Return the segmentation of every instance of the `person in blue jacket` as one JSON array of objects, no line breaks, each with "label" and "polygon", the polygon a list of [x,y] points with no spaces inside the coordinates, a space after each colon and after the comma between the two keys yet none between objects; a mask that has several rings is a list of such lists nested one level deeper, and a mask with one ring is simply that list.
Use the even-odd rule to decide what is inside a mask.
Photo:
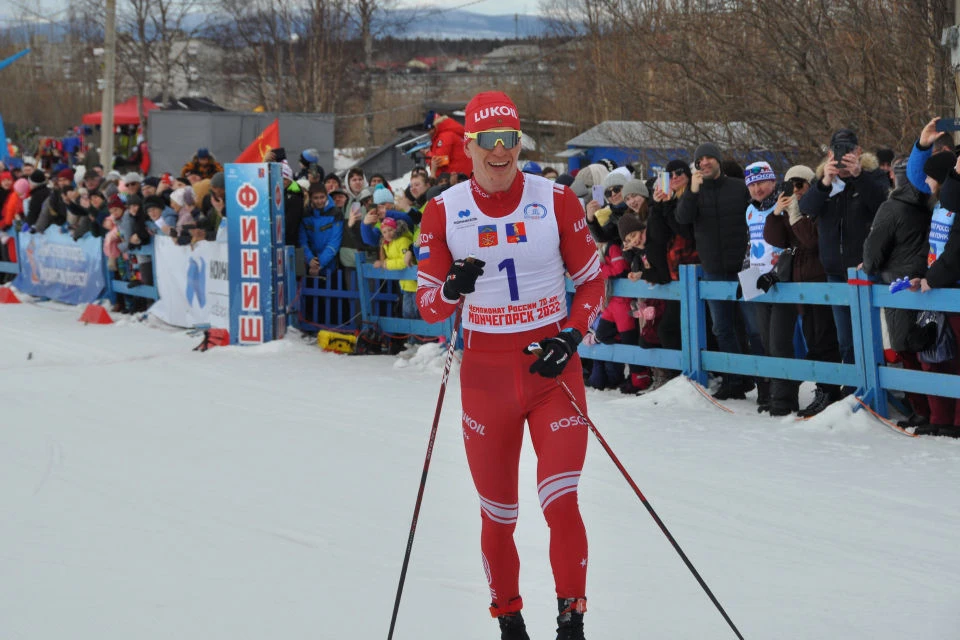
[{"label": "person in blue jacket", "polygon": [[378,185],[374,192],[373,197],[376,210],[372,210],[364,217],[361,227],[361,239],[365,244],[376,247],[380,245],[381,235],[379,225],[386,217],[404,221],[411,230],[416,226],[409,214],[392,209],[394,202],[393,194],[385,187]]},{"label": "person in blue jacket", "polygon": [[310,203],[301,221],[299,232],[300,244],[303,248],[308,276],[316,277],[324,270],[337,268],[336,258],[340,249],[343,235],[343,215],[335,206],[332,199],[327,195],[322,184],[317,183],[310,186]]},{"label": "person in blue jacket", "polygon": [[912,185],[921,193],[930,194],[931,190],[926,181],[927,175],[924,171],[924,164],[933,154],[943,151],[953,151],[953,142],[950,134],[937,131],[937,122],[941,119],[937,117],[929,121],[923,128],[918,139],[911,149],[906,168],[906,175]]}]

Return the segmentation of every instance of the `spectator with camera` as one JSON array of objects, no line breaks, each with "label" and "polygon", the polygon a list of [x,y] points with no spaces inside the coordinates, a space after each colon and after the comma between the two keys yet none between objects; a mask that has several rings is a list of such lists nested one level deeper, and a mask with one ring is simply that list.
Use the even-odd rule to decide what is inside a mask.
[{"label": "spectator with camera", "polygon": [[[659,184],[655,183],[651,203],[647,210],[646,254],[651,268],[644,270],[643,279],[653,284],[665,284],[679,279],[679,264],[699,264],[692,225],[679,224],[676,218],[676,208],[679,199],[690,185],[691,171],[687,163],[677,158],[667,162],[665,170],[669,175],[669,192],[665,193]],[[680,350],[682,346],[681,329],[681,306],[678,300],[665,301],[663,316],[657,326],[658,337],[663,348]],[[625,195],[628,207],[632,196]],[[629,182],[624,192],[631,187]],[[675,375],[674,371],[666,375]]]},{"label": "spectator with camera", "polygon": [[393,209],[394,198],[391,192],[383,186],[374,190],[373,199],[376,209],[368,211],[361,226],[361,237],[364,244],[368,246],[379,247],[381,242],[381,223],[388,218],[403,220],[408,230],[413,229],[414,223],[409,214]]},{"label": "spectator with camera", "polygon": [[[780,248],[792,250],[790,270],[782,279],[789,277],[790,282],[826,282],[826,275],[819,259],[819,243],[816,224],[809,218],[801,215],[798,203],[816,178],[815,172],[807,166],[797,165],[789,169],[784,178],[784,186],[772,215],[766,217],[763,230],[765,242]],[[798,313],[802,315],[802,330],[807,348],[806,360],[841,362],[832,310],[827,305],[806,305],[778,304],[772,305],[768,354],[774,357],[793,358],[795,353],[793,340]],[[799,382],[787,380],[772,380],[770,387],[771,415],[785,415],[784,410],[799,407]],[[797,412],[799,417],[812,417],[840,398],[840,386],[818,383],[813,402]],[[783,273],[782,265],[776,271]]]},{"label": "spectator with camera", "polygon": [[[693,226],[698,251],[706,281],[736,281],[743,264],[749,243],[749,234],[744,214],[750,202],[750,195],[744,181],[724,175],[721,171],[722,154],[715,144],[707,142],[698,146],[694,154],[696,170],[692,174],[689,187],[680,198],[676,210],[676,218],[679,223]],[[712,322],[712,331],[722,352],[743,353],[737,333],[736,315],[743,312],[735,301],[709,300],[708,304]],[[713,395],[717,400],[744,399],[746,393],[754,388],[753,381],[740,375],[724,374],[719,388]],[[744,314],[745,324],[752,335],[751,352],[762,356],[762,347],[755,331],[750,331],[753,321]]]},{"label": "spectator with camera", "polygon": [[[935,196],[939,196],[939,202],[934,206],[928,238],[927,267],[924,276],[911,279],[911,288],[925,293],[937,288],[955,288],[960,286],[960,228],[955,223],[955,212],[960,210],[960,160],[949,172],[938,192],[937,184],[927,183]],[[932,396],[926,397],[930,408],[929,420],[924,421],[921,416],[911,416],[914,420],[900,426],[915,426],[914,433],[921,435],[935,435],[953,437],[960,437],[960,399]],[[920,364],[923,370],[960,375],[960,358],[956,355],[941,362],[924,362]],[[960,314],[944,313],[944,319],[952,332],[955,344],[960,335]],[[931,159],[945,155],[937,152]]]},{"label": "spectator with camera", "polygon": [[607,175],[603,181],[605,206],[593,198],[587,203],[585,210],[588,227],[596,240],[600,243],[613,242],[620,245],[621,241],[618,230],[618,223],[621,218],[629,209],[624,199],[622,191],[631,176],[627,170],[615,170]]},{"label": "spectator with camera", "polygon": [[918,138],[912,148],[907,162],[906,175],[911,184],[921,193],[930,194],[932,190],[927,183],[927,176],[924,170],[924,163],[933,155],[945,151],[953,152],[954,146],[951,134],[938,131],[939,117],[934,117],[922,129]]},{"label": "spectator with camera", "polygon": [[67,207],[78,200],[79,192],[73,181],[75,173],[69,169],[64,169],[57,173],[55,185],[41,207],[41,211],[34,227],[36,232],[42,233],[50,226],[65,226],[67,222]]},{"label": "spectator with camera", "polygon": [[[800,200],[800,211],[817,223],[821,259],[828,282],[847,282],[847,270],[863,262],[863,246],[876,212],[887,196],[888,181],[874,154],[864,153],[854,132],[849,129],[839,129],[831,136],[829,155],[816,170],[817,180]],[[832,307],[843,363],[852,364],[854,360],[853,336],[850,308],[844,304]]]},{"label": "spectator with camera", "polygon": [[304,150],[300,153],[299,160],[300,167],[294,177],[297,181],[302,178],[306,178],[312,183],[322,183],[325,174],[323,168],[319,164],[319,151],[314,148],[309,148]]},{"label": "spectator with camera", "polygon": [[143,207],[149,219],[147,223],[147,229],[151,235],[157,235],[170,236],[175,230],[177,222],[177,214],[173,209],[169,207],[161,196],[154,195],[145,198]]}]

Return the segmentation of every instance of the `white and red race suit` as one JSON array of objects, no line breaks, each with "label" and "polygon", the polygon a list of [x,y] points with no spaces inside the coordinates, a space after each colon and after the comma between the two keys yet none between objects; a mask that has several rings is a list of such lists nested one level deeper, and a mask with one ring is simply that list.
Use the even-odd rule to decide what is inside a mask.
[{"label": "white and red race suit", "polygon": [[[584,336],[601,307],[605,287],[597,248],[588,230],[582,205],[570,189],[538,176],[518,173],[509,191],[486,194],[473,179],[451,187],[427,204],[422,220],[417,300],[423,318],[434,323],[454,314],[458,301],[444,298],[441,287],[454,260],[474,256],[486,263],[473,293],[465,295],[462,319],[465,350],[461,367],[462,430],[471,473],[480,498],[482,560],[490,588],[494,615],[518,611],[522,606],[519,590],[519,559],[513,536],[518,514],[518,468],[525,421],[538,459],[538,489],[541,506],[550,530],[550,556],[558,598],[585,598],[587,540],[577,501],[577,489],[587,446],[588,427],[556,381],[528,372],[535,356],[522,353],[525,346],[573,326]],[[585,398],[580,359],[575,355],[560,376],[584,408]],[[569,315],[565,291],[565,274],[577,285]]]}]

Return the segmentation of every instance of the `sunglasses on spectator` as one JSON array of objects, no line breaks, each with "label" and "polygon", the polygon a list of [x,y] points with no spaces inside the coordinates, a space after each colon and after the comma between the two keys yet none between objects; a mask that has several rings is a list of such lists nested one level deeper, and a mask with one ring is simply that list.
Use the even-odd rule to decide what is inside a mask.
[{"label": "sunglasses on spectator", "polygon": [[794,178],[789,181],[793,184],[795,189],[801,189],[809,183],[805,180],[800,178]]},{"label": "sunglasses on spectator", "polygon": [[765,167],[759,166],[754,166],[756,167],[751,167],[744,170],[744,176],[748,177],[752,175],[757,175],[769,170]]},{"label": "sunglasses on spectator", "polygon": [[683,169],[677,169],[670,172],[671,177],[680,177],[684,175],[685,175],[686,171]]},{"label": "sunglasses on spectator", "polygon": [[484,131],[465,134],[468,139],[476,140],[479,147],[488,150],[494,150],[498,142],[506,149],[512,149],[518,145],[522,135],[520,131],[516,130],[507,130],[505,131]]},{"label": "sunglasses on spectator", "polygon": [[612,196],[621,192],[623,187],[620,185],[616,185],[610,188],[609,188],[604,191],[604,197],[609,199]]}]

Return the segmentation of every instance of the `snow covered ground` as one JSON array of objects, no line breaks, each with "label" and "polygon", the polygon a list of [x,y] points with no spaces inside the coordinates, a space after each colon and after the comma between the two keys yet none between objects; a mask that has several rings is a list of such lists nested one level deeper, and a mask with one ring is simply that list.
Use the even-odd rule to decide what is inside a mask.
[{"label": "snow covered ground", "polygon": [[[261,347],[191,351],[200,340],[177,330],[121,318],[112,326],[82,325],[78,308],[47,303],[0,306],[3,402],[0,449],[0,639],[385,639],[440,380],[442,351],[430,345],[412,358],[333,356],[293,338]],[[843,404],[806,423],[757,416],[750,401],[730,402],[737,415],[722,414],[681,378],[641,399],[603,391],[588,394],[591,416],[747,639],[940,640],[960,635],[960,544],[960,442],[942,438],[905,438]],[[579,494],[591,544],[587,638],[722,639],[734,636],[599,446],[592,441]],[[499,633],[486,612],[488,597],[479,556],[479,510],[465,462],[459,427],[459,378],[454,371],[443,415],[395,638],[494,639]],[[532,448],[526,445],[521,470],[521,514],[518,530],[525,612],[533,640],[553,639],[555,603],[547,557],[547,530],[538,509]]]}]

